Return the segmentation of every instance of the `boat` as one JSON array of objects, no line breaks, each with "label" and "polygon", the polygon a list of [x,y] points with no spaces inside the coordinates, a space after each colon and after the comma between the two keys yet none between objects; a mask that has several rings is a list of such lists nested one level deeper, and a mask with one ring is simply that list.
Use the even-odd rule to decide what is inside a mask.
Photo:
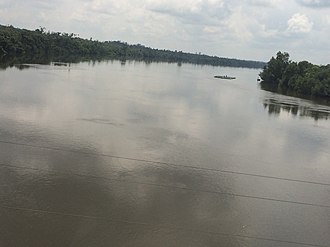
[{"label": "boat", "polygon": [[214,78],[225,79],[231,80],[236,79],[236,77],[232,77],[225,75],[226,76],[219,75],[215,75]]},{"label": "boat", "polygon": [[63,62],[53,62],[53,65],[56,66],[68,66],[68,64]]}]

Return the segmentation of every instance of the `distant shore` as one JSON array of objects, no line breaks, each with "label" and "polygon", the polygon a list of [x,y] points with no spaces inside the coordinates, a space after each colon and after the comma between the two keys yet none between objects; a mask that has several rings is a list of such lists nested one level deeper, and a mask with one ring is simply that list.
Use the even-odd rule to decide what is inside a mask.
[{"label": "distant shore", "polygon": [[46,32],[44,28],[40,28],[33,31],[29,30],[16,28],[12,26],[6,26],[0,25],[0,57],[4,55],[10,57],[20,56],[31,57],[35,56],[40,57],[92,58],[101,59],[136,60],[153,61],[158,62],[187,63],[205,65],[233,67],[254,68],[263,68],[266,64],[260,61],[242,60],[238,59],[213,56],[206,55],[198,53],[194,54],[180,51],[175,51],[156,49],[144,46],[139,44],[131,45],[121,41],[108,41],[102,42],[91,39],[83,39],[72,33]]}]

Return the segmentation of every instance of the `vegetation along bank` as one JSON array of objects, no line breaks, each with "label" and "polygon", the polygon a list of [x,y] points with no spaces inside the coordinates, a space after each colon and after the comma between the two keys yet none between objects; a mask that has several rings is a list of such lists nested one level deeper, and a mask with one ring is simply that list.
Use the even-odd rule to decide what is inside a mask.
[{"label": "vegetation along bank", "polygon": [[271,89],[278,92],[288,92],[292,94],[307,96],[316,96],[330,98],[330,64],[326,65],[315,65],[306,61],[296,62],[289,60],[289,54],[285,52],[278,52],[275,59],[273,56],[260,74],[261,82],[261,87]]},{"label": "vegetation along bank", "polygon": [[196,53],[188,53],[180,51],[173,51],[149,48],[139,44],[131,45],[121,41],[106,41],[102,42],[91,39],[84,39],[75,34],[45,31],[44,27],[33,31],[29,30],[16,28],[12,26],[8,26],[0,25],[0,56],[23,56],[30,57],[34,56],[43,57],[75,57],[104,59],[137,60],[182,63],[188,63],[206,65],[235,67],[256,68],[263,68],[266,63],[258,61],[243,60],[213,56]]}]

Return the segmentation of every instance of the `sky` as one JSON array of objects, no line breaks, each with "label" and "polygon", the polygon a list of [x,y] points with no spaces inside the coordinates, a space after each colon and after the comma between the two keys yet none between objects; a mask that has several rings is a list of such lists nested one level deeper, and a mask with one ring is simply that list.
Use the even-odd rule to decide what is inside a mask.
[{"label": "sky", "polygon": [[47,30],[79,34],[80,37],[103,41],[110,40],[119,40],[134,44],[142,44],[154,48],[167,49],[226,57],[254,60],[267,61],[279,51],[287,51],[293,61],[307,60],[316,64],[330,64],[330,0],[186,0],[51,0],[0,0],[0,24],[29,29],[43,27]]}]

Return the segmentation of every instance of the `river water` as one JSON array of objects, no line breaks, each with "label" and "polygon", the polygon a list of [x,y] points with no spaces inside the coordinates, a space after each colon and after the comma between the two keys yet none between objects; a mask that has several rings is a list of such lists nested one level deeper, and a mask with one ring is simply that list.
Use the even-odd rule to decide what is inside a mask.
[{"label": "river water", "polygon": [[[277,94],[261,90],[256,81],[260,70],[160,63],[106,61],[76,63],[69,66],[31,65],[12,67],[0,71],[0,246],[71,246],[236,246],[329,246],[330,240],[330,107],[319,105],[310,101]],[[235,80],[214,79],[214,75],[236,76]]]}]

